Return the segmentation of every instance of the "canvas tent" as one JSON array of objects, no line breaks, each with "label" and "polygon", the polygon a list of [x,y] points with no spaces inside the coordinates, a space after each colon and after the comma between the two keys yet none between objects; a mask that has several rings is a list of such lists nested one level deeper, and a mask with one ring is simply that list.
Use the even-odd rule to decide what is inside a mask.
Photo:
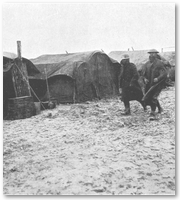
[{"label": "canvas tent", "polygon": [[7,52],[3,52],[3,56],[8,58],[13,59],[17,58],[17,55],[15,53]]},{"label": "canvas tent", "polygon": [[[117,71],[119,67],[119,63],[115,60],[111,59],[104,53],[100,51],[95,51],[91,52],[86,52],[65,54],[47,55],[43,55],[37,58],[31,60],[34,65],[42,72],[43,78],[38,78],[34,75],[34,80],[30,80],[30,83],[36,92],[39,98],[44,101],[48,101],[49,98],[55,98],[58,103],[65,103],[82,102],[96,98],[101,98],[114,95],[118,93],[117,84]],[[48,92],[45,80],[47,75],[49,94]],[[41,90],[37,89],[41,86]]]},{"label": "canvas tent", "polygon": [[[18,57],[17,59],[14,55],[13,58],[9,52],[9,54],[5,53],[3,57],[3,115],[4,119],[7,115],[8,107],[8,99],[11,98],[15,98],[18,96],[24,96],[28,95],[26,90],[27,86],[25,87],[22,85],[27,84],[25,78],[19,70],[18,65]],[[27,68],[27,74],[28,78],[32,78],[36,75],[37,76],[41,76],[41,74],[39,70],[34,66],[32,62],[25,58],[22,58],[22,62],[24,66],[25,64]],[[17,93],[15,86],[14,78],[15,74],[17,77],[17,73],[19,77],[19,84],[18,88],[22,95],[17,95],[20,93]]]}]

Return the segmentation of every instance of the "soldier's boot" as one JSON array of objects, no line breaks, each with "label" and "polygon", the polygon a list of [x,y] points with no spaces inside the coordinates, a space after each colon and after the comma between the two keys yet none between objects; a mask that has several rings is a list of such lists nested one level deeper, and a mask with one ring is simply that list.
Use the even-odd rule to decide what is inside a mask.
[{"label": "soldier's boot", "polygon": [[155,112],[157,104],[155,103],[151,103],[151,112],[149,118],[149,120],[157,120],[157,117]]},{"label": "soldier's boot", "polygon": [[151,112],[149,116],[149,120],[157,120],[157,116],[155,112],[156,111],[151,111]]},{"label": "soldier's boot", "polygon": [[125,108],[124,112],[121,113],[121,115],[130,115],[131,114],[130,109],[131,108]]},{"label": "soldier's boot", "polygon": [[127,99],[126,101],[125,99],[124,104],[125,109],[123,113],[120,114],[124,115],[130,115],[131,114],[130,111],[130,103]]},{"label": "soldier's boot", "polygon": [[163,108],[161,107],[159,108],[158,109],[158,113],[162,113],[163,112]]},{"label": "soldier's boot", "polygon": [[151,111],[149,116],[152,117],[156,116],[156,115],[155,111]]}]

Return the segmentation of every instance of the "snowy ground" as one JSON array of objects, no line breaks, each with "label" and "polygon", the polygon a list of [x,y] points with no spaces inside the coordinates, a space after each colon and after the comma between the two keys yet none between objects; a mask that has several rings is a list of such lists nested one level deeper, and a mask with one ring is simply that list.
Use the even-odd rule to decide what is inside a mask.
[{"label": "snowy ground", "polygon": [[175,195],[175,88],[171,87],[162,92],[159,99],[162,104],[164,111],[157,121],[149,121],[148,118],[150,108],[148,108],[148,112],[144,112],[141,106],[138,102],[131,102],[132,116],[121,116],[120,112],[124,109],[123,104],[118,98],[89,102],[83,104],[65,105],[59,105],[56,109],[43,111],[38,115],[27,119],[3,122],[3,138],[4,146],[3,161],[4,167],[3,176],[4,194],[15,195],[52,195],[125,195],[156,194],[160,195],[165,194]]}]

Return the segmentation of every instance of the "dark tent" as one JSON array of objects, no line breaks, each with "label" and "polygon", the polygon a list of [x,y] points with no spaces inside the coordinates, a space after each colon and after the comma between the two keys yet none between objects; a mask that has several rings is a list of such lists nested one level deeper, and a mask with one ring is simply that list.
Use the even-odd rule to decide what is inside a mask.
[{"label": "dark tent", "polygon": [[[102,98],[114,95],[116,95],[118,91],[117,84],[117,71],[120,66],[118,62],[110,58],[104,53],[100,51],[96,51],[92,52],[72,53],[69,54],[43,55],[37,58],[31,60],[34,65],[41,71],[43,77],[39,78],[36,76],[34,76],[34,80],[30,79],[30,84],[37,94],[40,99],[47,102],[50,98],[55,98],[58,103],[65,103],[82,102],[96,98]],[[49,90],[49,94],[48,92],[45,79],[47,75]]]},{"label": "dark tent", "polygon": [[[5,117],[7,116],[8,104],[8,99],[17,97],[16,91],[14,86],[14,82],[13,78],[15,70],[19,75],[20,76],[19,83],[19,87],[22,87],[19,89],[23,89],[23,84],[27,84],[25,80],[25,77],[21,74],[24,72],[20,72],[18,68],[18,59],[16,58],[6,57],[8,56],[6,53],[6,56],[3,56],[3,117]],[[22,62],[24,66],[25,64],[27,69],[27,74],[28,78],[32,78],[36,75],[38,78],[38,75],[41,76],[41,74],[39,70],[34,66],[32,62],[25,58],[22,58]],[[23,95],[21,96],[26,96],[26,95],[28,91],[26,90],[22,91],[21,91]],[[24,88],[28,88],[26,87],[24,87]]]}]

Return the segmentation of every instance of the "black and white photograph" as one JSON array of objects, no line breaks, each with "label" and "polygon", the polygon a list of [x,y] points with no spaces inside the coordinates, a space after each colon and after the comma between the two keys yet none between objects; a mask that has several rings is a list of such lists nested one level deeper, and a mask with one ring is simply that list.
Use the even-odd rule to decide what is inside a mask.
[{"label": "black and white photograph", "polygon": [[12,195],[89,196],[123,196],[162,195],[175,196],[177,192],[176,161],[176,89],[175,79],[176,59],[176,3],[150,2],[112,2],[46,2],[32,3],[20,2],[2,3],[2,17],[3,93],[3,138],[3,195],[7,196]]}]

